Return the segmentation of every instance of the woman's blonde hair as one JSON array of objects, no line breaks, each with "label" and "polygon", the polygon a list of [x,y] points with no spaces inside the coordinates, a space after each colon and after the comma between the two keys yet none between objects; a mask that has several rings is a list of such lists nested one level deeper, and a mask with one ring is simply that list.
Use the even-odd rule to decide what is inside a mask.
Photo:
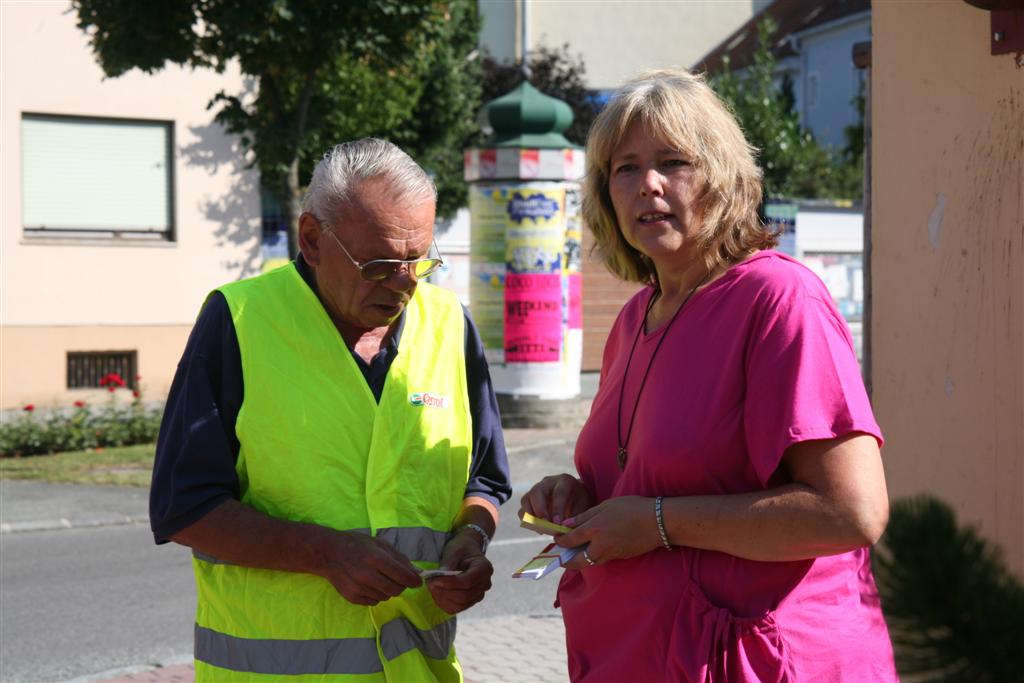
[{"label": "woman's blonde hair", "polygon": [[639,74],[620,87],[594,122],[588,134],[582,208],[583,218],[596,238],[595,248],[608,269],[623,280],[657,284],[653,262],[626,242],[617,221],[609,190],[610,161],[615,149],[634,124],[641,124],[655,136],[683,152],[693,162],[704,184],[698,195],[700,223],[697,237],[699,249],[709,269],[734,261],[756,249],[772,248],[779,238],[761,223],[757,214],[762,196],[761,172],[754,160],[755,150],[746,140],[734,116],[701,77],[682,69],[660,69]]}]

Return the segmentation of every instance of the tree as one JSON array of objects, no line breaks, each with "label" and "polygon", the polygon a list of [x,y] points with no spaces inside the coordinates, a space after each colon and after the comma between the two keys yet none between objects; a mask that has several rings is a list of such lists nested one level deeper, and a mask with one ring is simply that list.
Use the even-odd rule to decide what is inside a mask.
[{"label": "tree", "polygon": [[285,220],[289,226],[289,253],[297,254],[296,226],[303,183],[320,154],[338,141],[371,135],[386,137],[405,147],[433,174],[441,192],[439,207],[443,216],[460,204],[458,183],[451,182],[452,167],[461,175],[461,148],[450,143],[471,134],[480,90],[474,79],[480,68],[473,60],[479,23],[474,0],[177,0],[146,3],[129,0],[73,0],[79,27],[87,32],[101,68],[112,78],[136,68],[151,74],[169,63],[222,71],[233,61],[256,82],[256,94],[219,92],[209,104],[219,122],[238,136],[260,170],[264,185],[279,192]]},{"label": "tree", "polygon": [[779,88],[775,84],[776,60],[770,49],[771,39],[778,29],[770,16],[758,23],[758,45],[751,64],[742,76],[730,71],[727,59],[724,70],[711,76],[711,85],[734,111],[749,142],[759,150],[759,162],[764,174],[765,197],[860,199],[862,171],[859,158],[835,158],[815,141],[812,134],[801,126],[794,104],[792,82],[785,76]]},{"label": "tree", "polygon": [[[574,112],[573,123],[565,133],[566,138],[578,145],[585,145],[586,137],[597,111],[590,92],[585,85],[585,67],[580,56],[574,58],[569,52],[569,44],[556,49],[541,47],[529,53],[530,83],[544,94],[566,101]],[[483,61],[483,103],[488,102],[507,93],[522,83],[527,78],[520,64],[500,63],[487,56]]]},{"label": "tree", "polygon": [[899,674],[917,681],[973,681],[994,683],[1019,679],[1024,668],[1024,654],[1019,641],[1024,629],[1024,584],[1007,568],[1001,548],[986,541],[974,527],[958,524],[954,512],[947,503],[926,494],[897,501],[892,505],[888,527],[872,558],[883,609],[891,633]]}]

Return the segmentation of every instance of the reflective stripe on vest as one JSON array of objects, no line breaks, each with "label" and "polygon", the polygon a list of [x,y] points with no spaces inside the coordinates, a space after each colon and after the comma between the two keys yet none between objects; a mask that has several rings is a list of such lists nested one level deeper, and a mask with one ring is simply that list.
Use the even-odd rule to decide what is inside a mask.
[{"label": "reflective stripe on vest", "polygon": [[[383,672],[375,638],[320,639],[316,640],[249,639],[232,636],[195,625],[195,659],[209,664],[230,670],[270,675],[341,674],[369,674]],[[405,619],[397,618],[383,625],[380,632],[381,650],[388,661],[416,648],[425,656],[441,660],[446,658],[455,639],[456,623],[454,617],[426,631],[417,629]]]},{"label": "reflective stripe on vest", "polygon": [[[376,537],[392,546],[411,561],[429,563],[440,563],[443,549],[449,537],[449,533],[438,531],[424,527],[399,527],[378,530]],[[193,549],[193,556],[198,559],[213,564],[234,564]],[[349,532],[370,535],[370,529],[350,529]]]}]

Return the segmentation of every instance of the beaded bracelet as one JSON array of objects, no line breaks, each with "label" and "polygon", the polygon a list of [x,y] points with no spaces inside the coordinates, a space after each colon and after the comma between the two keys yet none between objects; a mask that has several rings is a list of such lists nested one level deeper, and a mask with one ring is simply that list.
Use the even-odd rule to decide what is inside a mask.
[{"label": "beaded bracelet", "polygon": [[662,507],[663,497],[660,496],[655,499],[655,514],[657,526],[663,547],[668,550],[672,550],[673,548],[668,539],[664,524]]}]

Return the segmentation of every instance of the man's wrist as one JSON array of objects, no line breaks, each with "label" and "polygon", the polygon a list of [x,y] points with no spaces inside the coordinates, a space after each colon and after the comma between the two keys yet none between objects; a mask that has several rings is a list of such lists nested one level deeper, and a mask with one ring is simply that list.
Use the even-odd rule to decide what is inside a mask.
[{"label": "man's wrist", "polygon": [[491,541],[491,537],[483,527],[474,523],[466,523],[461,525],[456,529],[456,533],[460,533],[467,530],[474,532],[481,538],[481,552],[485,554]]}]

